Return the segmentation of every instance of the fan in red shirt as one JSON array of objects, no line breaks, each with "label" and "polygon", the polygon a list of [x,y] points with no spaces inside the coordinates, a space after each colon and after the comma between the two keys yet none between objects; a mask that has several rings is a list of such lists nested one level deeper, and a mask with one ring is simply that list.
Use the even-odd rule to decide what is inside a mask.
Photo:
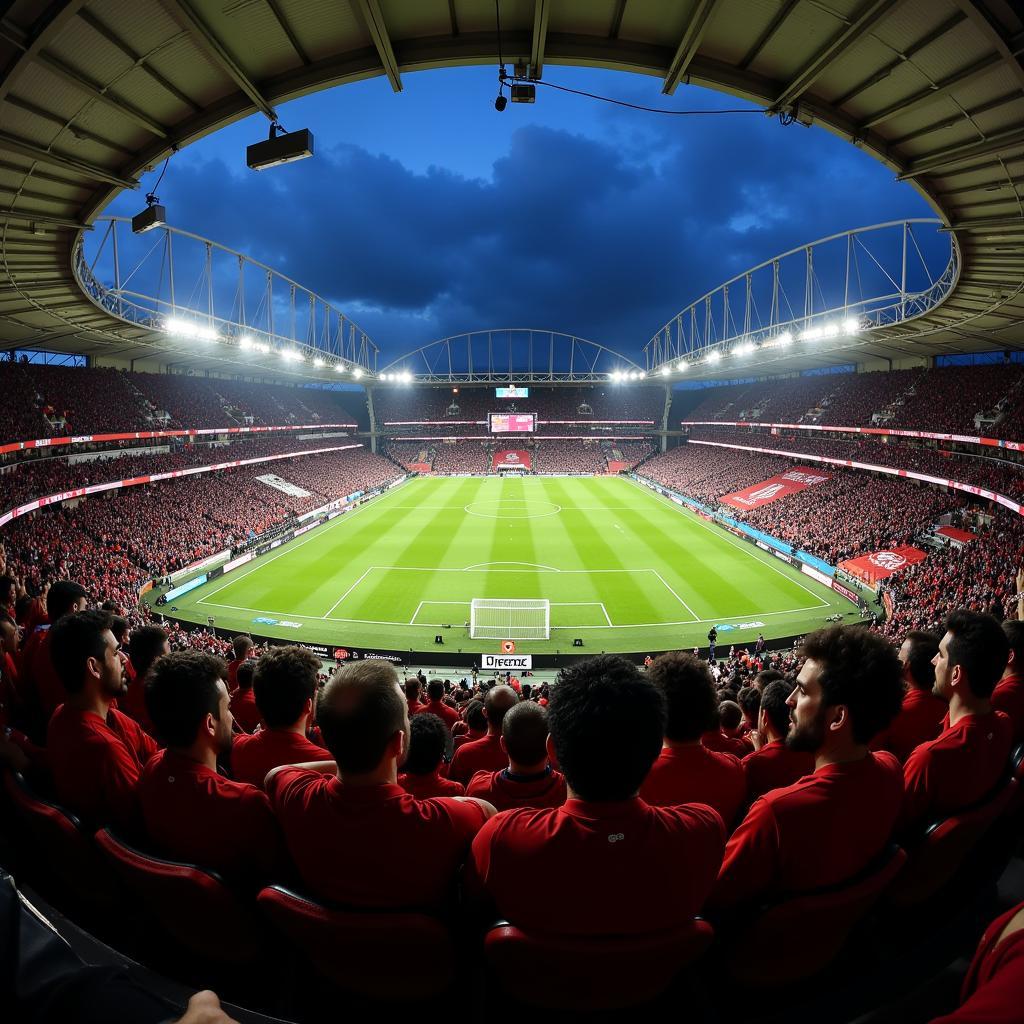
[{"label": "fan in red shirt", "polygon": [[450,736],[444,722],[433,714],[420,712],[410,718],[410,735],[408,753],[403,766],[404,770],[398,777],[398,784],[419,800],[443,796],[462,796],[466,792],[463,785],[443,777],[440,773],[443,758]]},{"label": "fan in red shirt", "polygon": [[24,720],[24,709],[18,688],[17,658],[19,647],[19,631],[15,621],[4,615],[0,615],[0,689],[0,729],[5,734],[0,736],[0,760],[16,771],[25,772],[32,766],[42,766],[45,762],[45,751],[30,740],[16,725]]},{"label": "fan in red shirt", "polygon": [[419,676],[406,678],[404,685],[404,690],[410,717],[420,711],[423,707],[423,703],[420,698],[421,686],[421,682]]},{"label": "fan in red shirt", "polygon": [[125,697],[119,701],[119,709],[131,717],[151,735],[155,735],[154,727],[147,707],[145,693],[145,683],[150,671],[159,659],[171,653],[167,632],[162,627],[155,625],[146,625],[133,631],[128,643],[129,660],[128,664],[133,670]]},{"label": "fan in red shirt", "polygon": [[217,757],[231,750],[233,733],[228,694],[224,679],[227,667],[221,658],[195,650],[172,653],[158,662],[146,686],[146,700],[159,737],[167,746],[146,763],[138,791],[147,834],[158,854],[219,871],[227,880],[251,886],[267,879],[283,858],[283,840],[266,794],[254,786],[229,780],[217,772]]},{"label": "fan in red shirt", "polygon": [[[569,799],[559,808],[509,810],[489,820],[474,840],[465,883],[467,897],[484,912],[493,911],[520,928],[569,934],[637,934],[673,927],[698,913],[713,885],[722,854],[725,832],[720,816],[710,807],[698,804],[670,807],[650,807],[637,792],[661,749],[666,717],[664,696],[635,665],[619,656],[603,655],[564,669],[549,701],[550,742],[566,775]],[[524,878],[545,878],[545,886],[522,884]]]},{"label": "fan in red shirt", "polygon": [[507,756],[501,745],[502,720],[507,711],[518,703],[519,697],[510,686],[502,684],[491,687],[485,695],[483,712],[487,720],[489,730],[483,739],[461,745],[455,752],[448,773],[448,777],[466,785],[478,771],[498,771],[507,765]]},{"label": "fan in red shirt", "polygon": [[1015,744],[1024,740],[1024,673],[1024,622],[1017,620],[1006,620],[1001,624],[1009,644],[1009,655],[1007,665],[992,695],[991,700],[992,707],[1007,714],[1013,723]]},{"label": "fan in red shirt", "polygon": [[463,712],[464,724],[466,731],[457,733],[457,726],[453,727],[453,746],[455,750],[467,743],[482,739],[487,735],[487,719],[484,713],[484,705],[482,700],[474,699],[467,703]]},{"label": "fan in red shirt", "polygon": [[460,719],[459,712],[443,703],[444,691],[444,682],[439,679],[431,679],[427,685],[427,695],[428,699],[426,704],[422,704],[410,714],[419,714],[428,713],[436,716],[444,723],[449,731]]},{"label": "fan in red shirt", "polygon": [[946,702],[933,692],[935,677],[933,659],[938,651],[939,637],[929,632],[915,630],[908,633],[900,648],[898,656],[903,666],[903,673],[906,689],[900,712],[890,726],[871,742],[871,750],[888,750],[904,763],[917,746],[936,737],[942,728],[942,723],[947,711]]},{"label": "fan in red shirt", "polygon": [[253,685],[255,700],[266,728],[250,736],[239,736],[232,747],[231,767],[235,780],[262,787],[268,772],[279,765],[331,760],[330,752],[307,739],[307,730],[314,716],[319,673],[321,662],[312,652],[299,646],[271,647],[256,663]]},{"label": "fan in red shirt", "polygon": [[790,726],[790,710],[787,700],[792,689],[791,685],[783,681],[773,681],[766,686],[761,696],[757,730],[750,734],[755,747],[754,751],[743,758],[742,763],[746,779],[748,800],[752,801],[772,790],[789,786],[815,770],[815,756],[808,751],[791,749],[786,742]]},{"label": "fan in red shirt", "polygon": [[508,758],[508,765],[499,771],[481,771],[474,775],[467,789],[468,794],[488,801],[500,811],[523,807],[540,808],[561,806],[566,798],[567,790],[564,775],[550,766],[547,749],[548,726],[546,709],[530,701],[522,701],[507,711],[503,719],[501,745]]},{"label": "fan in red shirt", "polygon": [[230,711],[238,727],[246,734],[253,734],[262,725],[262,718],[255,700],[253,685],[256,664],[250,660],[239,665],[236,673],[237,689],[230,695]]},{"label": "fan in red shirt", "polygon": [[722,700],[718,706],[715,721],[709,723],[707,729],[701,738],[703,745],[712,751],[731,754],[738,758],[744,756],[752,749],[740,736],[742,725],[742,710],[736,702],[729,700]]},{"label": "fan in red shirt", "polygon": [[702,744],[701,737],[719,723],[718,703],[713,678],[706,662],[683,651],[658,656],[647,671],[647,677],[664,695],[667,711],[664,745],[640,788],[640,795],[647,803],[659,806],[700,803],[713,807],[718,812],[729,832],[746,800],[746,781],[740,761],[732,754],[715,751]]},{"label": "fan in red shirt", "polygon": [[242,634],[234,637],[232,641],[232,649],[235,657],[227,665],[227,682],[229,694],[233,695],[238,686],[237,672],[240,666],[250,658],[254,647],[254,643],[250,636]]},{"label": "fan in red shirt", "polygon": [[1009,641],[996,619],[990,615],[962,610],[950,614],[934,660],[936,693],[949,704],[947,724],[938,737],[915,748],[904,766],[905,794],[902,822],[904,831],[912,837],[937,818],[944,817],[980,801],[992,791],[1007,772],[1014,727],[1008,716],[992,708],[990,698],[1008,660]]},{"label": "fan in red shirt", "polygon": [[815,753],[816,770],[791,786],[770,791],[755,802],[728,842],[713,900],[717,907],[743,906],[784,893],[796,893],[838,884],[858,874],[885,849],[892,836],[902,804],[903,782],[899,762],[889,752],[870,753],[868,744],[898,713],[902,698],[901,665],[887,640],[858,626],[839,626],[817,631],[806,638],[801,653],[805,660],[789,700],[794,724],[786,740],[790,748]]},{"label": "fan in red shirt", "polygon": [[63,616],[49,632],[54,665],[68,697],[50,719],[47,735],[47,757],[59,802],[94,827],[109,825],[130,834],[137,830],[138,818],[137,788],[144,764],[156,751],[156,743],[133,720],[111,707],[114,700],[125,695],[124,659],[110,629],[112,617],[106,612],[90,611]]},{"label": "fan in red shirt", "polygon": [[318,765],[283,766],[271,772],[265,785],[284,832],[286,843],[305,886],[320,900],[357,907],[442,909],[449,902],[459,870],[466,859],[473,836],[495,810],[488,803],[465,797],[443,797],[419,801],[397,785],[398,767],[408,748],[408,707],[394,666],[384,661],[368,660],[345,665],[328,681],[320,702],[319,717],[325,742],[337,761]]}]

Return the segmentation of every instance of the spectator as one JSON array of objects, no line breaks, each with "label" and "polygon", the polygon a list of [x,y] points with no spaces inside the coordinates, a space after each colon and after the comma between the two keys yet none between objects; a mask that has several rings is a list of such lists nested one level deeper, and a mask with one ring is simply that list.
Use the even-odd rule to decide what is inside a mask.
[{"label": "spectator", "polygon": [[421,684],[420,679],[416,676],[405,679],[404,690],[408,707],[408,713],[410,718],[421,710],[424,705],[420,698]]},{"label": "spectator", "polygon": [[453,727],[453,745],[456,750],[462,745],[485,737],[487,733],[487,719],[484,713],[484,702],[478,698],[469,701],[464,710],[464,723],[467,731],[455,735],[456,726]]},{"label": "spectator", "polygon": [[265,728],[249,736],[239,736],[231,750],[231,766],[235,779],[262,788],[268,772],[279,765],[332,760],[328,750],[308,740],[307,731],[313,720],[321,661],[308,650],[298,646],[284,646],[270,649],[256,663],[253,682],[254,698]]},{"label": "spectator", "polygon": [[738,704],[731,700],[721,700],[718,705],[715,721],[702,736],[701,741],[708,749],[717,752],[728,753],[738,758],[746,755],[750,748],[738,735],[742,725],[742,712]]},{"label": "spectator", "polygon": [[128,643],[128,663],[133,669],[126,696],[118,702],[119,709],[130,716],[151,735],[155,735],[153,723],[149,715],[145,697],[145,683],[149,674],[159,659],[170,653],[170,646],[167,632],[162,627],[155,625],[145,625],[133,631]]},{"label": "spectator", "polygon": [[[616,656],[603,655],[563,670],[548,707],[549,743],[565,773],[569,797],[561,808],[508,810],[489,821],[474,840],[466,885],[469,898],[480,905],[492,904],[500,916],[523,929],[557,930],[569,934],[634,934],[676,927],[699,912],[711,888],[723,849],[724,829],[718,813],[703,805],[650,807],[637,793],[661,748],[667,718],[663,694],[631,662]],[[522,879],[546,878],[547,886],[523,885]],[[601,886],[601,899],[595,899],[595,883]]]},{"label": "spectator", "polygon": [[523,807],[541,808],[562,806],[566,798],[566,782],[563,774],[550,766],[547,749],[548,727],[546,709],[531,701],[524,700],[509,709],[503,718],[501,746],[508,758],[508,766],[498,771],[481,771],[474,774],[467,789],[468,795],[484,799],[501,811]]},{"label": "spectator", "polygon": [[747,797],[750,802],[770,791],[789,786],[815,771],[815,758],[812,752],[790,748],[786,742],[790,727],[790,710],[787,700],[792,688],[782,680],[775,680],[768,683],[762,694],[758,716],[758,727],[750,734],[755,749],[742,759],[747,788]]},{"label": "spectator", "polygon": [[484,738],[463,744],[455,752],[448,772],[449,778],[467,785],[477,771],[498,771],[507,764],[507,756],[501,745],[501,734],[503,718],[507,711],[518,703],[518,696],[510,686],[502,684],[490,688],[485,695],[483,713],[487,720],[487,732]]},{"label": "spectator", "polygon": [[934,659],[936,693],[949,704],[945,727],[936,738],[920,745],[912,752],[904,767],[905,791],[902,825],[907,835],[917,835],[928,823],[974,804],[990,793],[1007,771],[1014,726],[1006,714],[992,708],[991,695],[1007,664],[1009,641],[997,621],[990,615],[962,611],[953,614],[946,622],[946,630]]},{"label": "spectator", "polygon": [[200,652],[177,652],[160,659],[145,685],[146,701],[159,739],[168,746],[154,755],[144,767],[138,792],[147,834],[161,855],[216,870],[232,881],[253,884],[268,878],[283,858],[283,842],[267,796],[257,787],[225,779],[217,770],[217,757],[230,752],[232,744],[232,720],[224,677],[227,669],[222,659]]},{"label": "spectator", "polygon": [[253,685],[256,664],[250,660],[245,660],[237,666],[236,675],[237,688],[230,698],[230,709],[235,722],[241,731],[247,734],[255,733],[262,723],[261,715],[255,700]]},{"label": "spectator", "polygon": [[249,636],[244,634],[233,637],[232,646],[234,657],[227,665],[227,682],[229,693],[233,694],[238,687],[237,673],[239,666],[251,657],[255,645]]},{"label": "spectator", "polygon": [[728,842],[713,900],[718,907],[744,906],[774,894],[802,892],[840,883],[862,871],[889,843],[900,812],[903,786],[899,762],[888,752],[870,753],[868,743],[897,715],[902,697],[901,665],[887,642],[857,626],[839,626],[817,631],[806,638],[801,652],[805,660],[789,700],[794,724],[786,740],[790,748],[815,754],[816,770],[789,787],[772,790],[757,799]]},{"label": "spectator", "polygon": [[684,651],[658,656],[648,671],[648,677],[664,696],[667,712],[663,747],[640,789],[640,796],[649,804],[661,806],[693,803],[706,804],[718,812],[729,832],[746,798],[746,780],[738,757],[710,749],[700,739],[719,719],[714,685],[707,664]]},{"label": "spectator", "polygon": [[421,706],[409,714],[421,714],[426,713],[433,714],[442,721],[449,731],[460,719],[458,712],[444,703],[443,698],[445,693],[443,680],[433,679],[427,683],[427,703]]},{"label": "spectator", "polygon": [[1009,715],[1014,727],[1013,744],[1024,741],[1024,676],[1020,675],[1024,667],[1024,622],[1017,620],[1007,620],[1002,623],[1002,628],[1007,637],[1009,648],[1009,657],[1002,676],[991,697],[991,705],[997,710]]},{"label": "spectator", "polygon": [[494,810],[488,803],[465,797],[445,797],[419,801],[397,784],[398,767],[408,748],[409,711],[394,666],[382,661],[368,660],[346,665],[336,672],[321,694],[319,714],[322,733],[335,762],[280,767],[271,772],[265,786],[284,830],[286,842],[304,884],[317,898],[345,905],[377,909],[402,908],[441,909],[448,903],[458,871],[466,857],[472,838]]},{"label": "spectator", "polygon": [[418,799],[446,796],[463,796],[466,791],[464,786],[441,776],[440,772],[449,734],[444,722],[436,716],[428,712],[419,712],[410,719],[410,736],[407,756],[403,765],[404,771],[398,778],[398,785]]},{"label": "spectator", "polygon": [[737,702],[742,710],[743,720],[741,724],[742,736],[746,737],[749,733],[757,729],[761,697],[761,690],[753,686],[745,686],[740,689],[737,696]]},{"label": "spectator", "polygon": [[134,721],[111,706],[125,692],[124,659],[110,630],[111,617],[108,613],[92,611],[63,615],[48,633],[55,671],[68,697],[51,718],[47,733],[47,756],[58,800],[94,828],[111,825],[124,832],[132,833],[137,827],[137,789],[143,766],[158,746]]}]

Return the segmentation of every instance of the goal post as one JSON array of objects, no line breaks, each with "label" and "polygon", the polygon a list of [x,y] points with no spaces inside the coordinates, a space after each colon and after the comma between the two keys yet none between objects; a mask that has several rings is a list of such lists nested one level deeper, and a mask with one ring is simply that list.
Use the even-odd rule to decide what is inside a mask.
[{"label": "goal post", "polygon": [[546,640],[550,638],[550,602],[545,599],[473,599],[471,603],[470,638],[504,640]]}]

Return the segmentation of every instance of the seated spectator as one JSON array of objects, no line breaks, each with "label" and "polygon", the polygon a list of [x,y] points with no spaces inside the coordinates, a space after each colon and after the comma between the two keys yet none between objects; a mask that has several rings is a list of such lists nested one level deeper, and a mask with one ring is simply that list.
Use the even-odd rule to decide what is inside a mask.
[{"label": "seated spectator", "polygon": [[220,776],[217,769],[217,756],[230,752],[233,736],[224,660],[206,653],[187,651],[167,655],[157,663],[145,685],[147,705],[159,739],[168,746],[150,759],[142,772],[139,796],[146,831],[158,854],[218,871],[231,881],[255,884],[268,878],[283,858],[283,841],[269,801],[261,789]]},{"label": "seated spectator", "polygon": [[426,713],[433,714],[442,721],[449,731],[460,719],[458,712],[444,703],[443,698],[445,693],[443,680],[433,679],[427,683],[427,703],[420,706],[410,714],[422,714]]},{"label": "seated spectator", "polygon": [[465,707],[463,714],[463,723],[465,727],[465,731],[456,734],[459,725],[453,726],[453,746],[456,751],[461,745],[486,737],[487,731],[487,719],[484,713],[484,702],[479,699],[472,699]]},{"label": "seated spectator", "polygon": [[744,686],[738,691],[737,700],[742,712],[743,718],[741,725],[742,734],[741,738],[745,738],[753,731],[757,730],[761,697],[761,690],[753,686]]},{"label": "seated spectator", "polygon": [[888,728],[874,738],[871,744],[871,750],[888,750],[904,763],[916,747],[938,735],[948,708],[945,700],[934,693],[935,671],[933,660],[938,651],[939,638],[933,633],[915,630],[908,633],[897,655],[903,666],[903,676],[906,689],[900,712]]},{"label": "seated spectator", "polygon": [[868,743],[897,715],[902,699],[901,665],[887,641],[857,626],[838,626],[813,632],[805,640],[801,652],[805,660],[788,701],[794,724],[786,740],[791,749],[815,754],[816,770],[790,786],[768,792],[756,800],[728,842],[713,899],[717,908],[744,906],[774,894],[802,892],[840,883],[855,876],[878,856],[890,840],[900,812],[903,790],[900,763],[889,752],[870,753]]},{"label": "seated spectator", "polygon": [[48,633],[48,646],[58,678],[68,697],[51,718],[47,732],[47,757],[59,802],[95,828],[110,825],[130,835],[137,829],[137,789],[143,766],[158,746],[132,719],[110,706],[125,694],[124,659],[110,630],[111,615],[91,610],[62,616]]},{"label": "seated spectator", "polygon": [[409,743],[408,707],[394,666],[384,661],[368,660],[345,665],[334,674],[321,695],[318,713],[323,736],[335,762],[280,767],[271,772],[265,787],[284,831],[286,843],[304,883],[315,897],[339,904],[377,909],[396,908],[440,909],[448,903],[458,871],[466,859],[473,836],[495,810],[487,803],[466,797],[444,797],[420,801],[397,785],[398,769]]},{"label": "seated spectator", "polygon": [[24,710],[18,689],[17,659],[20,637],[19,630],[14,620],[0,613],[0,764],[4,764],[16,771],[25,772],[33,765],[42,766],[45,762],[45,751],[30,740],[26,734],[16,727],[16,723],[23,719]]},{"label": "seated spectator", "polygon": [[809,751],[792,749],[786,743],[791,721],[788,700],[791,688],[785,681],[777,680],[768,683],[762,694],[758,719],[758,727],[751,735],[755,750],[742,759],[747,787],[747,798],[751,802],[769,791],[789,786],[815,770],[815,756]]},{"label": "seated spectator", "polygon": [[128,643],[129,663],[133,670],[126,695],[118,704],[120,710],[129,715],[151,735],[155,735],[153,724],[148,711],[145,698],[145,682],[152,668],[160,658],[170,653],[170,646],[167,632],[162,627],[155,625],[145,625],[133,631]]},{"label": "seated spectator", "polygon": [[410,719],[410,735],[408,753],[403,765],[404,771],[398,776],[398,784],[418,799],[446,796],[463,796],[466,791],[464,786],[441,776],[443,757],[450,736],[443,721],[431,713],[419,712]]},{"label": "seated spectator", "polygon": [[1006,667],[991,697],[992,708],[1008,714],[1014,726],[1013,743],[1018,743],[1024,740],[1024,677],[1021,673],[1024,669],[1024,622],[1017,620],[1006,620],[1001,624],[1009,644],[1009,655]]},{"label": "seated spectator", "polygon": [[757,672],[754,677],[751,685],[763,693],[764,690],[770,683],[778,681],[785,681],[785,677],[783,673],[773,669],[766,669]]},{"label": "seated spectator", "polygon": [[231,755],[231,768],[235,779],[262,788],[268,771],[280,765],[331,760],[331,753],[307,738],[307,730],[313,718],[321,661],[311,652],[299,646],[272,647],[256,663],[253,681],[255,701],[265,727],[252,735],[239,736],[233,745]]},{"label": "seated spectator", "polygon": [[262,724],[261,714],[255,700],[253,685],[256,664],[250,660],[245,660],[237,667],[236,674],[237,688],[230,698],[230,709],[237,726],[246,734],[253,734]]},{"label": "seated spectator", "polygon": [[949,617],[934,660],[936,693],[949,704],[945,727],[936,738],[915,748],[904,766],[905,794],[901,828],[909,835],[915,835],[935,819],[947,816],[980,801],[994,789],[1007,772],[1014,724],[1003,712],[994,710],[990,698],[1007,664],[1009,640],[993,616],[960,610]]},{"label": "seated spectator", "polygon": [[684,651],[661,655],[653,661],[647,674],[648,678],[663,694],[667,709],[664,744],[640,789],[640,797],[649,804],[661,806],[693,803],[706,804],[718,812],[729,832],[746,800],[746,782],[740,761],[732,754],[715,751],[702,744],[701,737],[719,721],[719,711],[713,681],[707,663]]},{"label": "seated spectator", "polygon": [[509,685],[497,685],[488,689],[484,699],[483,713],[487,721],[487,732],[483,738],[463,744],[455,751],[447,776],[466,785],[478,771],[496,771],[504,768],[507,762],[507,756],[501,745],[501,734],[503,718],[509,709],[518,703],[518,696]]},{"label": "seated spectator", "polygon": [[229,694],[233,694],[238,687],[237,673],[240,666],[250,658],[255,645],[251,638],[244,634],[233,637],[232,646],[234,657],[227,665],[227,682]]},{"label": "seated spectator", "polygon": [[[636,934],[674,927],[698,913],[711,889],[722,852],[725,832],[719,814],[703,804],[653,808],[637,795],[639,789],[661,749],[666,719],[665,700],[660,690],[625,658],[605,655],[565,668],[549,699],[550,746],[563,768],[568,786],[567,803],[557,808],[511,810],[498,815],[485,825],[474,841],[466,878],[467,896],[484,907],[491,903],[499,916],[522,928],[574,934]],[[548,885],[523,885],[521,880],[543,877]]]},{"label": "seated spectator", "polygon": [[749,752],[750,748],[739,735],[742,725],[742,712],[738,704],[731,700],[723,700],[719,703],[716,713],[716,719],[702,736],[701,741],[708,749],[717,752],[728,753],[738,758]]},{"label": "seated spectator", "polygon": [[497,772],[482,771],[474,774],[467,789],[467,794],[486,800],[500,811],[523,807],[541,808],[562,806],[566,798],[566,785],[564,775],[550,766],[547,750],[548,727],[546,709],[531,701],[524,700],[509,709],[503,718],[501,745],[508,758],[508,765]]},{"label": "seated spectator", "polygon": [[418,676],[407,678],[404,685],[405,694],[408,706],[408,712],[410,716],[414,715],[423,707],[423,703],[420,698],[421,686],[421,682]]}]

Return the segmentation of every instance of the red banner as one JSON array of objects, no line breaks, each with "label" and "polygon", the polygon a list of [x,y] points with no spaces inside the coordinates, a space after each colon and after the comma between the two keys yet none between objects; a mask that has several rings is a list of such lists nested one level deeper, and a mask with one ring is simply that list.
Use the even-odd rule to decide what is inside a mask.
[{"label": "red banner", "polygon": [[888,550],[879,551],[840,562],[839,567],[854,576],[872,582],[885,578],[909,566],[924,560],[926,552],[911,546],[903,546]]},{"label": "red banner", "polygon": [[943,526],[934,531],[939,535],[961,544],[966,544],[975,540],[977,535],[971,532],[948,526]]},{"label": "red banner", "polygon": [[532,470],[531,454],[523,450],[505,450],[495,452],[492,461],[492,466],[495,471],[510,470]]},{"label": "red banner", "polygon": [[738,509],[747,510],[757,508],[801,491],[811,486],[825,482],[830,479],[831,475],[809,467],[797,466],[783,474],[778,475],[750,487],[721,497],[719,501]]},{"label": "red banner", "polygon": [[609,460],[607,463],[607,471],[609,475],[617,474],[628,468],[628,464],[626,462],[617,460]]}]

